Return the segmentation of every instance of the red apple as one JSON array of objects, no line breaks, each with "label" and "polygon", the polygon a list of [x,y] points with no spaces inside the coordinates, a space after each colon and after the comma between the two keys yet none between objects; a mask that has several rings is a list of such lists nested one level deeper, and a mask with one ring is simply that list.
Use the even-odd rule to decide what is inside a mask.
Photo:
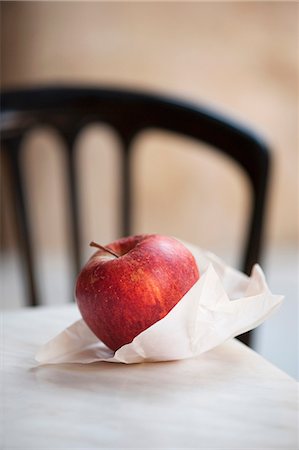
[{"label": "red apple", "polygon": [[172,308],[176,305],[195,283],[199,278],[199,271],[193,255],[184,245],[174,238],[154,234],[150,235],[140,235],[122,238],[104,247],[94,243],[90,244],[100,248],[89,260],[78,276],[76,286],[76,300],[83,319],[96,336],[101,340],[111,349],[115,351],[125,344],[129,343],[140,333],[167,315]]}]

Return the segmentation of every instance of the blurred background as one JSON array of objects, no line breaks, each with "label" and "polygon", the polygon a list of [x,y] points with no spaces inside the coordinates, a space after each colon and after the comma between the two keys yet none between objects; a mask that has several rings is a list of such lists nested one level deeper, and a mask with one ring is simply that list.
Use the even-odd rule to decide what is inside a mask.
[{"label": "blurred background", "polygon": [[[274,316],[256,330],[254,344],[256,350],[292,376],[297,378],[298,277],[298,4],[294,2],[75,2],[3,2],[1,6],[1,89],[50,85],[116,86],[165,94],[200,104],[228,116],[254,130],[264,138],[272,150],[273,163],[262,265],[272,292],[285,295],[284,304]],[[238,266],[238,247],[242,241],[248,206],[247,184],[237,169],[224,158],[185,138],[175,139],[170,133],[144,133],[135,144],[139,149],[134,160],[134,233],[155,232],[173,235],[214,251],[234,266]],[[40,251],[40,281],[44,304],[64,303],[69,299],[70,279],[64,254],[67,238],[67,214],[62,201],[66,188],[61,178],[63,162],[59,150],[62,141],[51,129],[42,128],[27,136],[25,144],[24,165],[36,238],[35,245]],[[88,258],[88,243],[93,240],[106,244],[118,237],[119,201],[118,183],[119,165],[116,138],[108,127],[99,124],[89,127],[81,133],[77,142],[81,205],[84,213],[84,223],[82,244]],[[3,182],[2,187],[6,207],[2,208],[1,279],[2,308],[16,308],[25,304],[15,249],[14,230],[7,183]]]}]

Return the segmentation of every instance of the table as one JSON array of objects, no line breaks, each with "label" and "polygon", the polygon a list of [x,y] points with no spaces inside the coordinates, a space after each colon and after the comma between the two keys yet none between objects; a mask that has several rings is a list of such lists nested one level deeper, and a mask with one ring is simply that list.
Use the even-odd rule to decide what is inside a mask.
[{"label": "table", "polygon": [[2,365],[4,370],[2,411],[4,416],[3,449],[20,449],[155,448],[242,449],[298,449],[297,432],[297,383],[290,377],[236,340],[231,340],[197,358],[181,361],[127,365],[108,363],[96,363],[89,365],[70,364],[38,366],[33,358],[37,348],[79,317],[75,304],[62,307],[45,307],[31,308],[8,312],[2,314],[4,355]]}]

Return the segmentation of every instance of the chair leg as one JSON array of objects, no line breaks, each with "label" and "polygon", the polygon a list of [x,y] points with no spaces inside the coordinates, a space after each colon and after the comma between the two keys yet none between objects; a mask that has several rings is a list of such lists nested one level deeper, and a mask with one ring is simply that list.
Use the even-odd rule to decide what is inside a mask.
[{"label": "chair leg", "polygon": [[252,347],[252,331],[249,331],[237,337],[237,339],[241,341],[243,343],[249,347]]}]

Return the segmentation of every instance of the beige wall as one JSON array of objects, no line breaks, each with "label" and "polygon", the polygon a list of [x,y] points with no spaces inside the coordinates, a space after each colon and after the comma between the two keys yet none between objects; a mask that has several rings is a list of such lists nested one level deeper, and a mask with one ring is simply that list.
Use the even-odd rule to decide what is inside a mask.
[{"label": "beige wall", "polygon": [[[296,202],[298,189],[297,108],[298,102],[297,3],[279,2],[185,3],[17,2],[2,2],[2,86],[7,87],[56,82],[117,85],[150,89],[206,104],[243,122],[262,134],[272,147],[275,165],[272,182],[268,223],[267,227],[270,245],[288,244],[295,242],[297,230]],[[247,207],[245,191],[246,186],[234,167],[225,173],[228,165],[225,159],[219,167],[217,158],[205,150],[199,153],[193,143],[183,141],[178,146],[171,136],[160,135],[142,138],[139,144],[144,148],[136,159],[137,175],[135,180],[137,210],[135,218],[135,231],[166,232],[216,250],[237,243],[243,237],[239,229],[243,223],[242,213]],[[94,129],[82,137],[80,146],[84,145],[91,160],[81,155],[84,173],[88,175],[82,189],[86,219],[85,240],[96,239],[106,242],[118,235],[115,225],[117,217],[110,206],[117,203],[116,177],[117,165],[116,153],[108,152],[107,147],[112,138],[106,130]],[[49,242],[53,247],[59,246],[63,236],[58,237],[58,228],[63,212],[60,202],[60,186],[55,182],[53,187],[52,171],[60,162],[51,156],[51,145],[58,140],[55,136],[48,140],[41,134],[33,139],[32,146],[27,165],[30,185],[38,205],[35,211],[39,230],[39,242]],[[50,148],[42,160],[38,160],[39,148]],[[50,222],[53,233],[45,232],[45,226]],[[52,186],[51,197],[46,197],[46,188]],[[187,156],[186,147],[191,148]]]}]

